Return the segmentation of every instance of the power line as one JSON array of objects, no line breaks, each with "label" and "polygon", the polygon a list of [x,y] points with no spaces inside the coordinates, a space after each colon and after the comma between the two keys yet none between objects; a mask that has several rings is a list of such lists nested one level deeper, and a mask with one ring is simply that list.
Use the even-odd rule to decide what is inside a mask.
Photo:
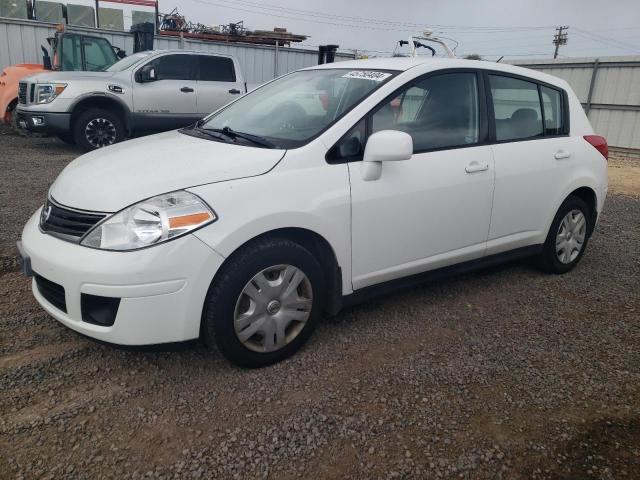
[{"label": "power line", "polygon": [[477,32],[496,31],[518,31],[525,30],[546,29],[550,27],[546,26],[518,26],[502,27],[480,26],[449,25],[437,24],[417,23],[401,21],[395,21],[365,17],[352,16],[332,14],[323,12],[285,7],[248,0],[234,0],[233,5],[239,4],[256,8],[301,16],[305,17],[331,19],[341,21],[364,23],[368,23],[390,27],[392,26],[397,27],[420,29],[429,28],[440,28],[454,30],[464,29]]},{"label": "power line", "polygon": [[637,45],[633,45],[629,43],[619,41],[613,38],[597,34],[578,28],[574,28],[578,34],[585,38],[598,41],[607,43],[610,45],[617,46],[621,48],[629,49],[635,52],[640,52],[640,50]]}]

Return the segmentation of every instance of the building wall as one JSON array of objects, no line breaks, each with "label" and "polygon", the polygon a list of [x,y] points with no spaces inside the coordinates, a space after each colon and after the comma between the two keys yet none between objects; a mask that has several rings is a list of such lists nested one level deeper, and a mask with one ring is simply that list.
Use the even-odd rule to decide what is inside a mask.
[{"label": "building wall", "polygon": [[[275,68],[276,53],[274,46],[267,46],[201,41],[186,39],[182,41],[178,38],[156,35],[154,43],[155,49],[183,49],[230,54],[238,58],[245,74],[246,81],[250,84],[260,84],[288,72],[317,64],[317,51],[294,48],[279,47],[277,54],[277,76]],[[41,63],[42,59],[41,45],[48,48],[47,37],[52,37],[55,32],[55,25],[41,22],[0,18],[0,71],[10,65],[22,63]],[[68,27],[69,31],[85,32],[107,38],[111,44],[124,50],[129,54],[133,52],[133,34],[108,30],[77,27]],[[353,59],[353,55],[337,54],[336,61]]]},{"label": "building wall", "polygon": [[608,139],[609,145],[626,149],[640,149],[640,56],[627,56],[625,57],[578,58],[567,58],[552,60],[523,60],[511,62],[516,65],[534,69],[562,78],[572,86],[583,106],[595,131]]}]

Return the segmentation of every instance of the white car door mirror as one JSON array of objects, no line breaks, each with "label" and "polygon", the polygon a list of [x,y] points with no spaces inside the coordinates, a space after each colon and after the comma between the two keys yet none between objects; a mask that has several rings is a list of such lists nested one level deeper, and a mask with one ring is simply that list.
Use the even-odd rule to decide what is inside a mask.
[{"label": "white car door mirror", "polygon": [[380,178],[382,171],[382,162],[408,160],[412,157],[413,151],[413,144],[412,137],[407,133],[395,130],[384,130],[375,133],[369,137],[365,148],[362,166],[362,176],[364,181],[373,181]]}]

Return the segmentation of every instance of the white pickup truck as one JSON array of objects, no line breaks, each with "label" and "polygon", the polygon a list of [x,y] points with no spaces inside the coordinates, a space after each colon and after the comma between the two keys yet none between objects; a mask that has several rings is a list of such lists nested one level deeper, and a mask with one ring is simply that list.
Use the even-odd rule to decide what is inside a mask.
[{"label": "white pickup truck", "polygon": [[166,130],[183,127],[194,122],[229,102],[248,90],[237,59],[227,55],[180,50],[142,51],[124,58],[101,72],[53,72],[34,75],[19,82],[18,124],[22,129],[53,134],[67,142],[76,144],[87,151],[116,143],[137,132]]}]

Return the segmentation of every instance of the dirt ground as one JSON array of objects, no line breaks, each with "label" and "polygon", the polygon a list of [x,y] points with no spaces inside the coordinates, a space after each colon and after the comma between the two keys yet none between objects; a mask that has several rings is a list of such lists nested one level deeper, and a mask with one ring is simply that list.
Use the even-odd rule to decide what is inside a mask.
[{"label": "dirt ground", "polygon": [[605,209],[582,263],[563,277],[541,274],[526,262],[517,262],[404,291],[347,310],[321,324],[308,345],[292,359],[266,369],[244,370],[231,366],[217,353],[194,342],[165,349],[122,349],[89,340],[61,326],[38,306],[31,294],[29,281],[16,271],[14,245],[28,216],[42,203],[51,180],[79,152],[55,140],[20,138],[0,129],[0,357],[0,478],[175,478],[364,479],[377,478],[640,479],[640,165],[631,161],[610,161],[610,192]]}]

